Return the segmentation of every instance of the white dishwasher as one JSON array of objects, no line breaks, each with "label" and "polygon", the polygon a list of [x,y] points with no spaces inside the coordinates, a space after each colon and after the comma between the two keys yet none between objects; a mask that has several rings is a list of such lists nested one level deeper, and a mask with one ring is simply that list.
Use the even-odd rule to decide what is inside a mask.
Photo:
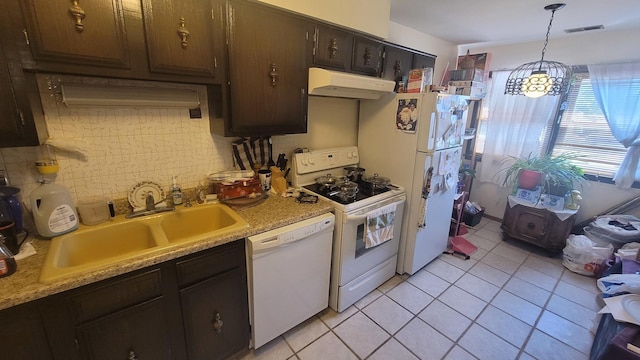
[{"label": "white dishwasher", "polygon": [[326,308],[328,304],[333,232],[335,216],[329,213],[247,238],[247,265],[249,302],[252,333],[252,344],[256,349]]}]

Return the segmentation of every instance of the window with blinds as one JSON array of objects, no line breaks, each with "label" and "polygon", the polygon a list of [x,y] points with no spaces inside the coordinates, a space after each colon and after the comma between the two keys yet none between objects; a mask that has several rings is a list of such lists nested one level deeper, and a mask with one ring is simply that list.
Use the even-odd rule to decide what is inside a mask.
[{"label": "window with blinds", "polygon": [[594,96],[588,73],[576,73],[575,81],[570,89],[565,107],[558,125],[552,152],[554,156],[568,152],[578,154],[580,158],[572,161],[577,165],[581,167],[586,174],[611,178],[616,172],[626,153],[626,149],[614,138]]}]

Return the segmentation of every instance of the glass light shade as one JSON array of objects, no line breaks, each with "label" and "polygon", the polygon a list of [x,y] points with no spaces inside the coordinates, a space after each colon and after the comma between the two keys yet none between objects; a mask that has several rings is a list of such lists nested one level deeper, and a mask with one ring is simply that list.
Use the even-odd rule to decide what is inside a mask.
[{"label": "glass light shade", "polygon": [[522,83],[521,90],[525,96],[532,98],[537,98],[546,95],[551,89],[553,85],[553,79],[549,77],[545,71],[535,71]]}]

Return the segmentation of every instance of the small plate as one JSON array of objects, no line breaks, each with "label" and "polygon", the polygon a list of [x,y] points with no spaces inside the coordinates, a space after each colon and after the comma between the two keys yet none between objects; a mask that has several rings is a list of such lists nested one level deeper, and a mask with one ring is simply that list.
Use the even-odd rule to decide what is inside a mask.
[{"label": "small plate", "polygon": [[640,323],[640,295],[632,294],[624,297],[621,301],[622,306],[631,317]]},{"label": "small plate", "polygon": [[166,198],[165,192],[160,185],[152,181],[142,181],[133,186],[128,195],[128,200],[132,207],[136,210],[145,209],[146,200],[146,196],[150,191],[153,196],[154,200],[156,203],[161,200]]}]

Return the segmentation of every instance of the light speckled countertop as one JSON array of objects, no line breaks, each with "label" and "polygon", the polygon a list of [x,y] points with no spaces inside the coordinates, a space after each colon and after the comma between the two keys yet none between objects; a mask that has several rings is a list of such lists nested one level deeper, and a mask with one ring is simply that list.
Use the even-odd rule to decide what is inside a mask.
[{"label": "light speckled countertop", "polygon": [[0,309],[7,308],[119,275],[210,248],[290,224],[322,214],[330,212],[332,208],[331,204],[322,200],[315,204],[299,204],[292,198],[285,198],[272,195],[261,204],[236,212],[249,223],[249,227],[244,229],[200,241],[187,244],[161,252],[128,260],[97,270],[88,272],[52,283],[46,284],[39,281],[40,272],[45,260],[51,241],[36,237],[28,239],[37,251],[36,255],[17,261],[18,268],[15,274],[0,279]]}]

